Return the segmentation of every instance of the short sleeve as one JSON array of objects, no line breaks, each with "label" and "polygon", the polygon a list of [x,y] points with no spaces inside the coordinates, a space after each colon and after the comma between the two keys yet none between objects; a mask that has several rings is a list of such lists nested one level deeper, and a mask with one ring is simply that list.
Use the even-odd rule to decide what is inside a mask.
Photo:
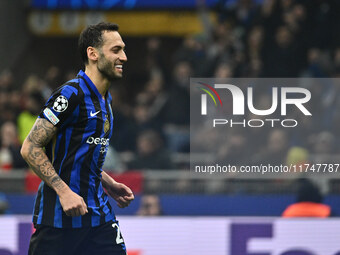
[{"label": "short sleeve", "polygon": [[51,122],[53,125],[58,126],[62,125],[67,119],[71,117],[75,109],[79,103],[78,94],[78,90],[76,87],[69,85],[65,85],[60,88],[54,92],[48,100],[38,118],[44,118]]}]

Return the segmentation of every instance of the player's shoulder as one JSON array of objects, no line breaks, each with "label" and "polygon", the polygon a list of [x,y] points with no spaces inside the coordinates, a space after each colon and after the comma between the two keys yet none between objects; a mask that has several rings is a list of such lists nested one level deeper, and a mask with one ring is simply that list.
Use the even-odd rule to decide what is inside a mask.
[{"label": "player's shoulder", "polygon": [[69,81],[68,81],[56,89],[53,93],[54,94],[59,94],[69,98],[72,96],[78,96],[82,94],[82,90],[80,86],[80,83],[79,78],[76,78]]}]

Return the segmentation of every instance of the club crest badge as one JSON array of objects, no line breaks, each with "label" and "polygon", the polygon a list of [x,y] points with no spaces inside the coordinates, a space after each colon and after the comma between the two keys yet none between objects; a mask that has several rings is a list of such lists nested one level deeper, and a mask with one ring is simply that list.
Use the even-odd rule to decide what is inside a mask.
[{"label": "club crest badge", "polygon": [[104,125],[104,132],[107,133],[110,129],[110,124],[108,120],[109,119],[106,119]]}]

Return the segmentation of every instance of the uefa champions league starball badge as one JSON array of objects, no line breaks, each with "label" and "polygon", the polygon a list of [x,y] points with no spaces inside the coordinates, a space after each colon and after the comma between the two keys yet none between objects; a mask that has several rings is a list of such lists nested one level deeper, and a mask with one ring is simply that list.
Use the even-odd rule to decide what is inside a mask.
[{"label": "uefa champions league starball badge", "polygon": [[55,110],[57,112],[62,112],[66,110],[68,106],[68,102],[67,98],[61,95],[57,97],[54,102],[53,106],[53,110]]}]

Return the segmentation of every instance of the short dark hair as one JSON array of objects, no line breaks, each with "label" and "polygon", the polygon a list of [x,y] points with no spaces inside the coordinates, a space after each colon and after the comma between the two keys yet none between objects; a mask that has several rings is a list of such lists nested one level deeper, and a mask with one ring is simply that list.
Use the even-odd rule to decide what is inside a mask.
[{"label": "short dark hair", "polygon": [[81,33],[78,42],[78,48],[80,52],[82,61],[84,64],[88,64],[87,48],[91,46],[97,48],[102,46],[103,42],[103,40],[102,35],[104,31],[118,31],[119,27],[118,25],[114,23],[100,22],[100,23],[86,27]]}]

